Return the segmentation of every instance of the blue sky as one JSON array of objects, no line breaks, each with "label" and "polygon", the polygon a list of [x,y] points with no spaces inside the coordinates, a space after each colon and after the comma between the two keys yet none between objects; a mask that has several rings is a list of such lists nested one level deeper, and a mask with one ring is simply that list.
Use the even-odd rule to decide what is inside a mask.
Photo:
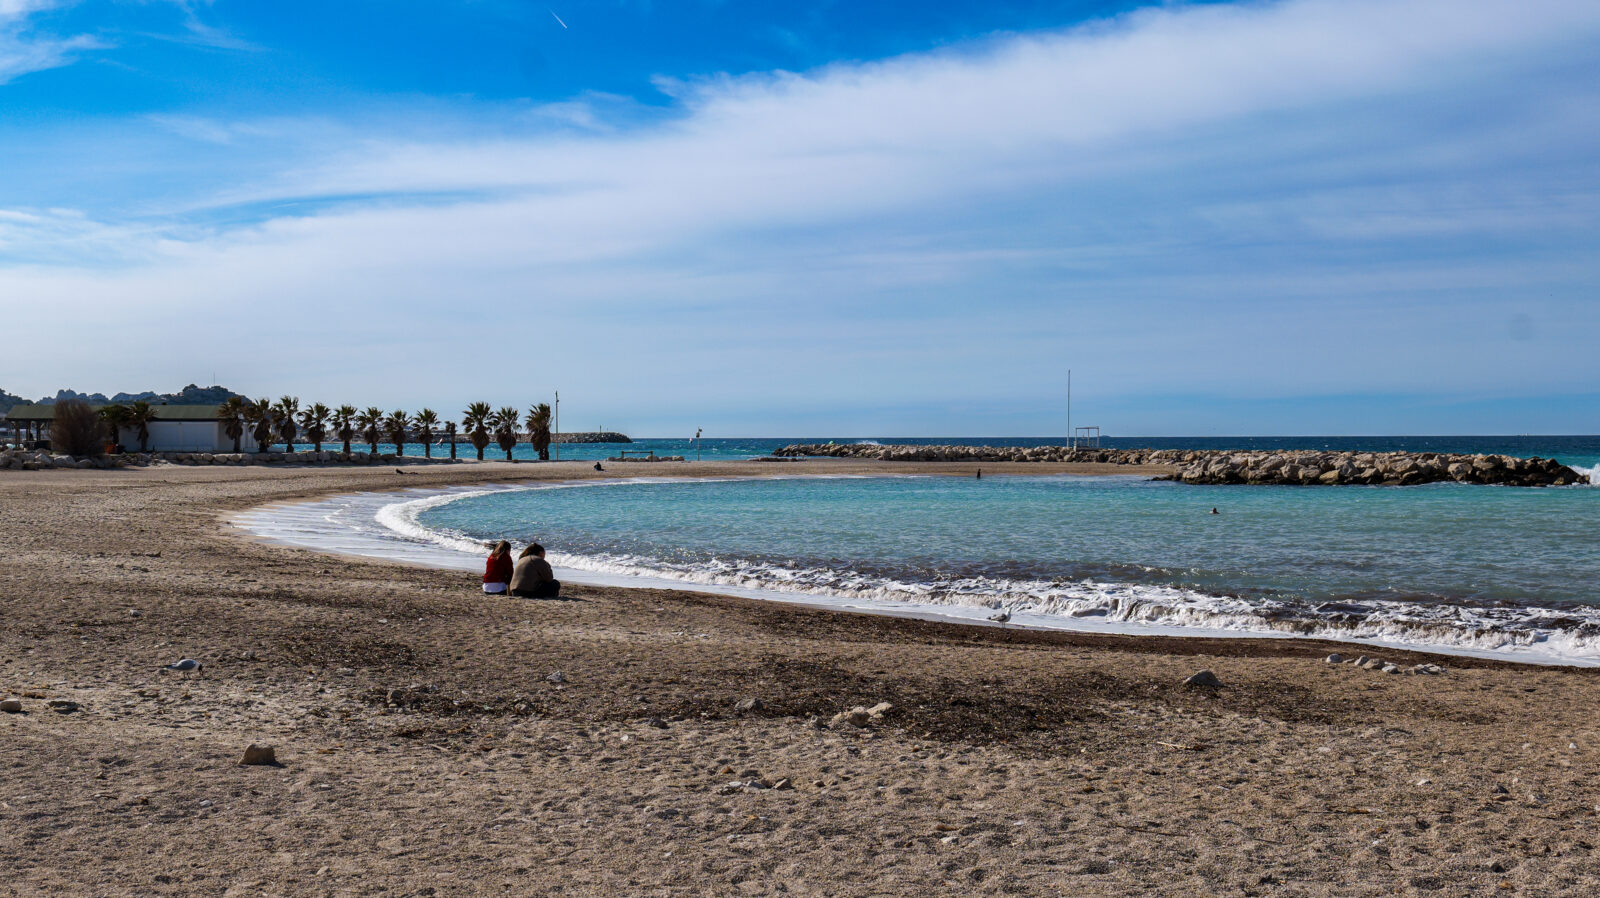
[{"label": "blue sky", "polygon": [[560,389],[567,428],[604,425],[643,434],[1050,434],[1065,429],[1065,369],[1074,369],[1074,419],[1118,434],[1600,432],[1600,4],[1570,0],[1302,0],[1247,4],[586,2],[181,3],[0,0],[0,387],[15,393],[165,389],[214,379],[253,394],[451,410],[475,399],[524,405]]}]

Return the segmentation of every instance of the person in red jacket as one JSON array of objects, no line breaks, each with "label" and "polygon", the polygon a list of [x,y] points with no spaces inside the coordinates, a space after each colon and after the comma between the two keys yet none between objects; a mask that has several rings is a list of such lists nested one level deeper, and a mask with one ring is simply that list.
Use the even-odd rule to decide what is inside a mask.
[{"label": "person in red jacket", "polygon": [[514,562],[511,556],[511,544],[503,540],[496,544],[488,558],[483,579],[483,592],[487,594],[506,594],[513,573]]}]

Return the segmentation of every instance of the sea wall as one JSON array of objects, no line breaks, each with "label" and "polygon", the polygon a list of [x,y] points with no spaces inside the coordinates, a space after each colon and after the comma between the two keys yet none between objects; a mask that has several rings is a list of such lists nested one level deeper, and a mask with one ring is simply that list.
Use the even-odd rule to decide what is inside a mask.
[{"label": "sea wall", "polygon": [[1161,478],[1195,484],[1363,485],[1410,485],[1445,481],[1526,486],[1558,486],[1590,482],[1588,477],[1551,459],[1438,453],[1313,451],[1239,452],[1208,450],[1091,449],[1060,446],[1030,447],[872,445],[868,444],[787,445],[773,454],[780,457],[817,456],[894,461],[947,462],[1061,462],[1167,466],[1175,470]]}]

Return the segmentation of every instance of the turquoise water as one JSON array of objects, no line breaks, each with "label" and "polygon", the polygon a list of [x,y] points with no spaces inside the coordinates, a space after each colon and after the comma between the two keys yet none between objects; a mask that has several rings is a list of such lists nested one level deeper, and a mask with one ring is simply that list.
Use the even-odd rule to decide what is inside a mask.
[{"label": "turquoise water", "polygon": [[446,539],[541,541],[557,553],[556,562],[583,569],[662,574],[693,582],[731,584],[828,595],[1003,608],[1019,614],[1152,622],[1228,629],[1271,630],[1483,648],[1535,644],[1555,654],[1586,654],[1600,646],[1600,581],[1600,488],[1528,489],[1441,484],[1417,487],[1203,487],[1123,477],[993,476],[977,479],[931,476],[612,483],[594,487],[513,491],[457,499],[420,512],[417,523]]}]

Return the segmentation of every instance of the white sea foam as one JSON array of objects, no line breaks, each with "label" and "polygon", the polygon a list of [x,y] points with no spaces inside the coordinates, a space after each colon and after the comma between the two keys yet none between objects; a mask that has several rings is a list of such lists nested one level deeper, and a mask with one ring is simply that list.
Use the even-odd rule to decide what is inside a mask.
[{"label": "white sea foam", "polygon": [[1591,486],[1600,486],[1600,463],[1589,467],[1570,466],[1576,473],[1587,476]]},{"label": "white sea foam", "polygon": [[[997,609],[1010,610],[1013,625],[1100,632],[1319,638],[1547,663],[1600,665],[1600,610],[1473,606],[1376,601],[1362,603],[1370,613],[1321,612],[1298,602],[1213,595],[1178,587],[1083,580],[1058,581],[975,578],[919,583],[843,570],[721,560],[690,563],[620,554],[580,555],[552,552],[549,558],[563,580],[604,585],[683,586],[755,598],[784,600],[882,613],[949,618],[980,622]],[[463,533],[431,529],[419,523],[419,515],[452,501],[511,490],[535,490],[671,481],[667,478],[632,479],[388,494],[361,494],[316,502],[268,507],[236,517],[234,522],[265,538],[324,550],[467,570],[481,566],[486,544]]]}]

